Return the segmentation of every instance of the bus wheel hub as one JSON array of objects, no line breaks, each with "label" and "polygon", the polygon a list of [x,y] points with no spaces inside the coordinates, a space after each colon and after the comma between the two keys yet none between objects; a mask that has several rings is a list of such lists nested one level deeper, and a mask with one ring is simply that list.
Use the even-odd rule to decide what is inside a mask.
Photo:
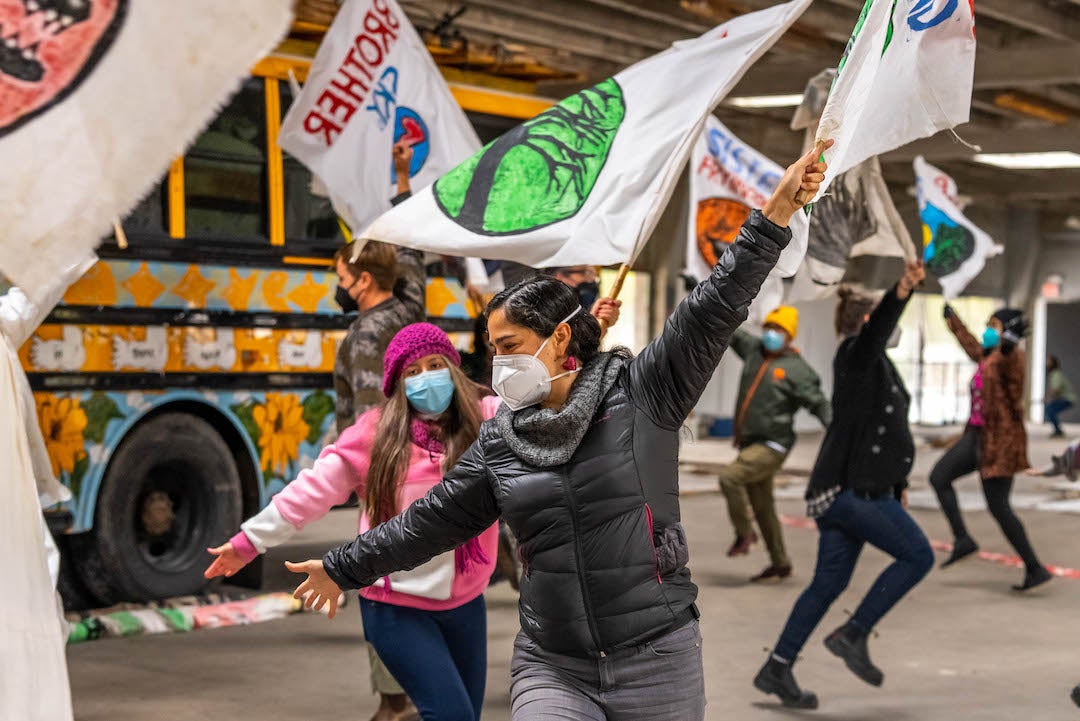
[{"label": "bus wheel hub", "polygon": [[143,504],[141,519],[145,531],[152,536],[163,536],[172,530],[175,518],[175,514],[172,500],[167,493],[160,491],[152,491],[146,498]]}]

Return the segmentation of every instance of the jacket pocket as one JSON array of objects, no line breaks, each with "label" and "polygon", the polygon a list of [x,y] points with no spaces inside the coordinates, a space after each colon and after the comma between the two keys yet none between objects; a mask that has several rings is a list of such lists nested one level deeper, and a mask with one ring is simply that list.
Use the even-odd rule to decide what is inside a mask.
[{"label": "jacket pocket", "polygon": [[660,576],[672,573],[687,565],[689,560],[689,551],[684,530],[679,522],[666,528],[660,533],[654,535],[654,546],[656,554],[657,569]]}]

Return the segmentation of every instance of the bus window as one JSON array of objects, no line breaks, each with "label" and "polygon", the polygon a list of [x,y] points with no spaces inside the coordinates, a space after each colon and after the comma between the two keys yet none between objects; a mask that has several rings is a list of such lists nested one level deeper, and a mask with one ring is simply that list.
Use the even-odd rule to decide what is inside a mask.
[{"label": "bus window", "polygon": [[[283,150],[284,204],[285,235],[287,241],[308,240],[336,240],[343,243],[336,214],[328,198],[311,193],[312,174],[302,163]],[[282,82],[278,84],[280,92],[282,120],[288,111],[293,100],[291,90],[287,82]]]},{"label": "bus window", "polygon": [[208,237],[267,243],[268,229],[265,107],[263,94],[264,84],[262,78],[251,78],[190,149],[184,161],[184,183],[186,199],[186,234],[189,238]]},{"label": "bus window", "polygon": [[124,218],[122,225],[125,232],[131,235],[162,236],[168,236],[168,176],[151,190],[147,196]]}]

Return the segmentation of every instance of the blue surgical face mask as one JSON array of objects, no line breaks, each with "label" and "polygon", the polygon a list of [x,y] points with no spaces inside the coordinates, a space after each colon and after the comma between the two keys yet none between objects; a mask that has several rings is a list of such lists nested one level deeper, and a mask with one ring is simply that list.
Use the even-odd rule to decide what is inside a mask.
[{"label": "blue surgical face mask", "polygon": [[761,339],[764,349],[771,353],[776,353],[782,350],[786,342],[786,336],[781,332],[771,328],[764,331]]},{"label": "blue surgical face mask", "polygon": [[982,338],[982,345],[983,349],[989,350],[997,347],[1000,342],[1000,335],[999,331],[992,327],[987,327],[984,331]]},{"label": "blue surgical face mask", "polygon": [[405,389],[407,398],[412,407],[418,412],[425,415],[436,416],[446,411],[453,399],[455,391],[454,383],[448,368],[424,372],[414,376],[405,378]]}]

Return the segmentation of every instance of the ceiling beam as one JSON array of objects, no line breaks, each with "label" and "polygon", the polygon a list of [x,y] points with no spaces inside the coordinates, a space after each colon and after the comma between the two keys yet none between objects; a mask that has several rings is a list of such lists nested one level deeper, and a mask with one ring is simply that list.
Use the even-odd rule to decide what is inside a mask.
[{"label": "ceiling beam", "polygon": [[[1054,45],[1032,50],[980,51],[976,57],[974,84],[975,90],[1023,87],[1034,87],[1080,83],[1080,45]],[[825,67],[834,66],[839,57],[821,64],[804,58],[796,62],[760,62],[751,69],[732,94],[737,95],[789,94],[802,92],[808,79]]]},{"label": "ceiling beam", "polygon": [[545,0],[539,3],[508,3],[503,0],[469,0],[470,8],[482,7],[533,22],[565,29],[577,35],[600,37],[624,43],[633,48],[641,48],[641,58],[666,49],[675,41],[691,37],[692,33],[683,30],[660,26],[654,22],[625,16],[584,3],[571,0]]},{"label": "ceiling beam", "polygon": [[1080,43],[1080,22],[1073,15],[1057,11],[1048,3],[1031,0],[980,0],[976,5],[976,18],[981,14],[1045,37],[1076,43]]},{"label": "ceiling beam", "polygon": [[699,35],[710,29],[713,25],[678,7],[678,3],[671,0],[639,0],[635,2],[628,2],[624,0],[584,0],[584,4],[602,7],[647,20],[653,23],[658,23],[684,31],[689,35]]},{"label": "ceiling beam", "polygon": [[[1072,126],[1045,127],[1034,130],[1030,128],[987,128],[969,125],[960,126],[958,133],[968,143],[979,146],[982,153],[1017,153],[1071,150],[1080,147],[1080,127]],[[958,141],[947,131],[938,134],[931,138],[917,141],[887,154],[882,160],[895,161],[912,161],[916,155],[924,155],[928,160],[939,159],[968,159],[976,152]]]}]

